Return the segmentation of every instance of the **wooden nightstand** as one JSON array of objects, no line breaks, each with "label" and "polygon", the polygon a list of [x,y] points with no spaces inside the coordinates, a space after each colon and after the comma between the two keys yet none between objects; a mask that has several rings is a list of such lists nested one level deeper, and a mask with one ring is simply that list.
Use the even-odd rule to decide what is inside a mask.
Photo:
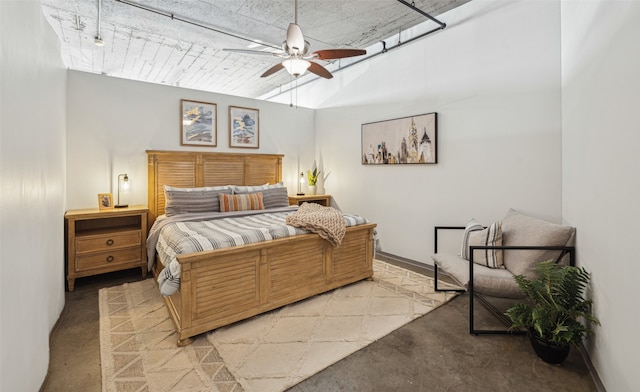
[{"label": "wooden nightstand", "polygon": [[148,211],[146,206],[131,206],[133,207],[104,210],[92,209],[70,210],[65,213],[65,226],[68,290],[73,291],[76,278],[137,267],[141,268],[143,277],[147,272],[146,240],[147,232],[147,219]]},{"label": "wooden nightstand", "polygon": [[319,204],[325,206],[330,206],[330,202],[331,196],[329,195],[289,195],[288,197],[290,205],[299,205],[305,202],[311,202]]}]

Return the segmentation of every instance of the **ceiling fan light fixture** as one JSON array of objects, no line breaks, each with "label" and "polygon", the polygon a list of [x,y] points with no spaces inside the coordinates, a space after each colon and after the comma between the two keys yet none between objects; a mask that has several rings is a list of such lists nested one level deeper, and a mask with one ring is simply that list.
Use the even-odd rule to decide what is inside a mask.
[{"label": "ceiling fan light fixture", "polygon": [[311,64],[309,61],[301,59],[293,58],[295,59],[288,59],[282,62],[282,64],[289,73],[294,77],[298,77],[304,74]]}]

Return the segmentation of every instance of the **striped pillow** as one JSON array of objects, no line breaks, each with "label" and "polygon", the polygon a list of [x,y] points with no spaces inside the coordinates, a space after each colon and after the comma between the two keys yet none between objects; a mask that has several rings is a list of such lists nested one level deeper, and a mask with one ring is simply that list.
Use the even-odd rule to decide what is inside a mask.
[{"label": "striped pillow", "polygon": [[[469,246],[502,246],[502,237],[501,222],[495,222],[485,229],[472,231],[469,234]],[[500,249],[487,249],[483,250],[476,250],[474,253],[474,263],[482,265],[491,268],[504,268],[503,257],[503,251]]]},{"label": "striped pillow", "polygon": [[239,194],[219,194],[220,212],[240,211],[255,210],[264,210],[263,197],[261,192],[255,192],[257,193]]},{"label": "striped pillow", "polygon": [[220,209],[218,195],[222,193],[231,194],[233,189],[229,186],[189,188],[179,188],[166,185],[164,186],[165,200],[165,215],[170,216],[186,213],[218,212]]},{"label": "striped pillow", "polygon": [[[263,199],[264,209],[276,208],[281,207],[288,207],[289,205],[288,192],[286,187],[277,187],[261,190],[262,195]],[[253,192],[235,192],[238,194],[242,194],[251,193]]]}]

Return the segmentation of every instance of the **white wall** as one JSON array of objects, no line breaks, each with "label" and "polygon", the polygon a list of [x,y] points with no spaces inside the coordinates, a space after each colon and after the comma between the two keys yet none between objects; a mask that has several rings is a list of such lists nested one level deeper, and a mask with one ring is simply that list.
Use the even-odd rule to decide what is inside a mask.
[{"label": "white wall", "polygon": [[[122,201],[131,204],[147,204],[147,164],[145,150],[179,150],[223,152],[280,153],[285,154],[283,161],[283,178],[293,194],[297,190],[298,159],[302,168],[312,164],[314,148],[314,110],[291,107],[286,105],[194,90],[127,80],[69,70],[68,77],[67,181],[68,208],[86,208],[97,207],[97,194],[111,192],[117,197],[117,174],[128,172],[131,184],[130,195],[121,194]],[[217,148],[180,146],[180,98],[217,104]],[[260,109],[260,149],[229,148],[228,127],[228,105]]]},{"label": "white wall", "polygon": [[640,341],[637,331],[640,323],[636,293],[640,267],[637,244],[638,224],[640,220],[640,159],[638,153],[640,146],[640,113],[638,106],[640,87],[640,54],[638,43],[640,35],[640,3],[636,1],[566,1],[562,1],[563,167],[563,217],[566,222],[578,228],[577,243],[578,262],[592,273],[591,293],[595,303],[594,311],[602,324],[588,343],[591,358],[607,391],[640,391],[640,375],[637,370],[637,357]]},{"label": "white wall", "polygon": [[44,19],[39,1],[0,1],[1,80],[0,149],[0,212],[1,216],[0,241],[0,391],[31,392],[39,389],[46,375],[49,361],[49,334],[64,307],[64,263],[63,240],[64,186],[65,167],[64,162],[66,71],[61,60],[59,43],[56,35]]},{"label": "white wall", "polygon": [[[70,71],[66,87],[56,37],[43,20],[38,1],[0,1],[2,82],[0,158],[1,184],[0,312],[0,390],[36,391],[47,371],[49,332],[64,303],[62,220],[65,191],[65,96],[67,100],[67,207],[95,207],[97,193],[112,191],[116,174],[127,171],[134,182],[129,203],[146,203],[146,149],[191,150],[196,148],[179,146],[179,100],[183,98],[218,103],[218,147],[208,151],[248,151],[228,148],[227,105],[247,106],[261,109],[261,147],[257,152],[285,154],[285,178],[294,189],[299,158],[302,170],[310,166],[315,154],[323,170],[332,172],[323,187],[335,196],[338,206],[377,221],[383,250],[430,264],[434,224],[463,224],[471,215],[487,223],[501,218],[508,206],[578,227],[578,260],[593,274],[592,287],[597,315],[603,324],[589,343],[591,357],[608,391],[640,390],[640,379],[633,367],[638,339],[634,328],[639,322],[630,290],[640,272],[631,235],[639,215],[640,185],[637,180],[640,112],[634,106],[640,86],[640,58],[634,38],[640,35],[638,2],[559,1],[473,1],[440,17],[449,27],[417,42],[393,50],[393,57],[383,55],[334,75],[340,91],[326,96],[310,85],[299,88],[300,104],[321,107],[317,112],[236,97],[122,80]],[[360,165],[360,124],[429,112],[439,112],[439,164],[426,166],[366,167]],[[35,229],[39,242],[28,239]]]},{"label": "white wall", "polygon": [[[561,219],[561,183],[560,6],[558,1],[483,1],[475,0],[439,17],[448,27],[443,30],[335,74],[331,82],[342,87],[329,97],[311,85],[302,87],[298,94],[301,100],[306,99],[321,107],[316,113],[316,135],[317,155],[325,171],[331,171],[325,187],[342,209],[360,214],[377,223],[383,251],[430,264],[433,251],[433,227],[437,225],[464,225],[472,216],[486,224],[500,219],[510,206],[559,223]],[[438,112],[438,165],[361,166],[361,124],[425,113]]]}]

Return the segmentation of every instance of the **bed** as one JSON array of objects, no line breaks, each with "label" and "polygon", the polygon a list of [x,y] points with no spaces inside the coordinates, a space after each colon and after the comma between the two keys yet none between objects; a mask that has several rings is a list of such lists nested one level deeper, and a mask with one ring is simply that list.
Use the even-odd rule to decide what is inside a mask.
[{"label": "bed", "polygon": [[[368,223],[347,227],[340,246],[335,248],[328,241],[313,233],[176,256],[181,268],[180,285],[178,291],[164,299],[178,334],[178,346],[189,345],[194,336],[357,281],[371,278],[373,274],[374,231],[376,224]],[[282,181],[282,154],[257,154],[157,151],[148,151],[148,183],[149,227],[165,212],[165,185],[178,188],[216,187],[228,185],[249,186],[278,183]],[[160,274],[162,265],[157,261],[150,267],[157,279]]]}]

